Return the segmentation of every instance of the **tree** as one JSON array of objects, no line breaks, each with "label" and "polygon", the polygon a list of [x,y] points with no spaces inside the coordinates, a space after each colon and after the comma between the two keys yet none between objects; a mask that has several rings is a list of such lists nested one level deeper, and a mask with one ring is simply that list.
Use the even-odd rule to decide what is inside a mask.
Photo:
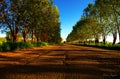
[{"label": "tree", "polygon": [[61,42],[60,31],[60,27],[59,16],[59,12],[57,6],[53,6],[52,8],[52,12],[51,15],[52,15],[50,19],[51,20],[52,18],[52,21],[50,23],[51,27],[50,25],[51,29],[50,40],[49,39],[50,42],[59,43]]},{"label": "tree", "polygon": [[61,41],[60,32],[60,28],[59,17],[59,13],[58,8],[54,5],[52,1],[46,0],[44,1],[40,4],[37,6],[41,9],[37,10],[36,10],[38,14],[37,15],[38,23],[37,21],[35,29],[34,33],[35,31],[35,35],[36,37],[38,42],[39,40],[42,41],[51,42],[58,43],[58,41]]},{"label": "tree", "polygon": [[95,38],[95,42],[96,44],[99,43],[99,39],[101,32],[101,27],[99,27],[98,22],[99,22],[98,19],[99,19],[97,15],[97,10],[94,4],[90,3],[89,5],[88,3],[88,7],[84,9],[84,17],[91,19],[91,21],[89,20],[91,23],[90,25],[93,30],[93,33]]},{"label": "tree", "polygon": [[20,2],[22,1],[16,0],[18,1],[14,0],[12,0],[8,3],[6,3],[7,5],[5,6],[7,6],[5,14],[2,20],[3,22],[1,23],[4,23],[6,25],[5,28],[8,29],[8,32],[9,30],[12,37],[12,41],[15,42],[17,41],[17,37],[19,32],[20,27],[19,23],[20,25],[20,17],[19,10],[21,6],[20,7]]},{"label": "tree", "polygon": [[0,0],[0,20],[2,20],[5,14],[6,5],[7,5],[5,0]]},{"label": "tree", "polygon": [[[108,20],[109,21],[107,21],[110,26],[111,21],[113,23],[112,26],[114,23],[114,29],[113,26],[111,27],[113,31],[112,30],[113,34],[113,44],[117,43],[116,42],[117,37],[117,33],[119,33],[119,41],[120,39],[120,30],[119,21],[120,17],[119,19],[120,14],[119,16],[120,12],[119,10],[120,6],[120,1],[118,0],[101,0],[102,4],[103,2],[103,6],[107,9],[104,10],[104,14],[105,14],[109,15],[107,16]],[[101,1],[100,0],[96,0],[96,2],[100,2]],[[103,7],[102,10],[100,11],[103,11]]]},{"label": "tree", "polygon": [[73,28],[72,32],[68,35],[67,40],[68,42],[75,41],[79,41],[84,42],[94,37],[93,32],[92,28],[91,30],[91,24],[90,26],[91,22],[93,24],[90,18],[84,18],[82,17],[75,25]]},{"label": "tree", "polygon": [[16,42],[17,40],[18,34],[22,35],[25,43],[29,35],[32,39],[33,41],[33,36],[38,40],[36,41],[52,42],[57,43],[61,41],[60,32],[60,27],[59,16],[59,12],[57,6],[54,5],[52,0],[21,0],[10,0],[9,3],[10,4],[6,3],[7,4],[7,8],[2,11],[7,10],[4,16],[5,17],[0,21],[5,29],[3,30],[9,32],[10,32],[11,36],[13,40],[11,41]]},{"label": "tree", "polygon": [[120,17],[119,19],[120,15],[120,10],[119,12],[120,5],[120,1],[118,0],[109,0],[109,2],[108,2],[110,6],[109,5],[110,9],[111,13],[112,11],[112,15],[114,19],[112,20],[115,22],[115,26],[113,36],[114,37],[113,44],[115,44],[117,37],[117,31],[119,34],[119,43],[120,41],[120,28],[119,23]]},{"label": "tree", "polygon": [[96,10],[97,17],[98,19],[98,24],[100,28],[101,26],[101,32],[102,30],[101,34],[103,38],[103,42],[105,45],[106,41],[106,38],[108,34],[111,30],[108,28],[110,28],[109,23],[109,18],[107,17],[109,17],[108,13],[109,15],[108,11],[109,13],[109,9],[110,8],[106,7],[105,0],[95,0],[95,5],[94,3]]},{"label": "tree", "polygon": [[4,10],[3,2],[1,2],[0,5],[0,21],[4,16],[4,14],[3,11],[4,13],[3,8]]}]

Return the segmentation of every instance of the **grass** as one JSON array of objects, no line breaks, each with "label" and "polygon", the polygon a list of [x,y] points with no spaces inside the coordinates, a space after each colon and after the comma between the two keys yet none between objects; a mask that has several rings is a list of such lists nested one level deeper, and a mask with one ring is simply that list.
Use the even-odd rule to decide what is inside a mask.
[{"label": "grass", "polygon": [[6,38],[4,38],[0,37],[0,42],[5,42],[6,40]]},{"label": "grass", "polygon": [[105,44],[101,43],[96,44],[94,43],[81,43],[77,44],[74,45],[86,46],[95,47],[106,49],[113,50],[120,50],[120,44],[117,44],[113,45],[110,43]]},{"label": "grass", "polygon": [[0,43],[0,51],[3,52],[1,51],[5,52],[8,51],[12,51],[16,50],[29,48],[43,46],[47,46],[49,44],[45,42],[14,42],[16,43],[10,42],[2,42],[4,43]]}]

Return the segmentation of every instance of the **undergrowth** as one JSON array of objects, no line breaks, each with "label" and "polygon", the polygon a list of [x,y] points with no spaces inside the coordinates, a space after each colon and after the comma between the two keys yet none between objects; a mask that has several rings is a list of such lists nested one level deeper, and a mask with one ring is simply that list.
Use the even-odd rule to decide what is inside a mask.
[{"label": "undergrowth", "polygon": [[4,43],[0,43],[0,50],[1,52],[8,51],[12,51],[20,49],[32,48],[33,47],[47,46],[49,44],[45,42],[14,42],[16,43],[10,42],[2,42]]}]

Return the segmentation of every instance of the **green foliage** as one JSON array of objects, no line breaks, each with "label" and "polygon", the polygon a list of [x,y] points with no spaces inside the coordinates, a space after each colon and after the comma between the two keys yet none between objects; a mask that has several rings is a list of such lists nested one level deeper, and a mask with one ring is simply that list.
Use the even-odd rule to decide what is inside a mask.
[{"label": "green foliage", "polygon": [[2,50],[2,46],[1,48],[2,44],[0,44],[0,53]]},{"label": "green foliage", "polygon": [[[80,40],[81,41],[85,41],[85,40],[93,38],[95,35],[94,31],[97,29],[96,24],[97,26],[97,21],[93,20],[95,19],[89,18],[84,18],[80,20],[79,20],[73,28],[72,32],[68,35],[67,40],[68,42],[73,41]],[[97,32],[98,32],[98,31],[97,30]]]},{"label": "green foliage", "polygon": [[[3,28],[7,28],[3,30],[6,32],[8,32],[7,37],[6,36],[7,41],[17,42],[19,36],[22,36],[25,43],[27,41],[28,37],[30,38],[31,36],[32,41],[37,41],[37,42],[41,41],[46,42],[50,42],[59,43],[61,41],[60,30],[59,12],[59,11],[56,5],[55,6],[52,0],[11,0],[9,1],[10,5],[8,5],[5,1],[6,6],[5,10],[7,10],[4,18],[0,20],[1,21],[0,24],[6,25],[7,26],[2,26]],[[13,17],[12,19],[9,17]],[[4,4],[3,6],[5,7]]]},{"label": "green foliage", "polygon": [[0,41],[1,43],[6,41],[6,38],[2,37],[2,39],[0,36]]},{"label": "green foliage", "polygon": [[105,49],[114,50],[120,50],[120,44],[116,44],[114,45],[110,43],[106,44],[102,43],[97,44],[93,43],[88,44],[90,43],[84,43],[86,44],[82,43],[80,43],[76,45],[78,45],[82,46],[80,45],[85,46],[96,47]]},{"label": "green foliage", "polygon": [[2,49],[2,51],[10,51],[11,49],[14,50],[13,47],[14,49],[14,44],[11,43],[13,42],[4,42],[1,47]]},{"label": "green foliage", "polygon": [[32,42],[32,45],[35,47],[43,46],[47,46],[48,44],[49,43],[43,42],[39,42],[35,43],[37,42]]},{"label": "green foliage", "polygon": [[19,49],[30,48],[34,46],[29,42],[19,42],[17,43],[13,43],[16,45],[17,49]]},{"label": "green foliage", "polygon": [[29,48],[43,46],[47,46],[49,44],[45,42],[14,42],[16,43],[12,42],[2,42],[4,43],[0,44],[0,51],[12,51],[20,49],[24,49]]},{"label": "green foliage", "polygon": [[[98,43],[99,43],[99,38],[102,37],[103,39],[104,45],[106,42],[106,38],[109,33],[112,33],[113,35],[113,44],[115,44],[118,32],[119,34],[119,42],[120,40],[120,0],[95,0],[95,2],[93,3],[89,3],[87,7],[84,10],[83,16],[73,27],[73,28],[72,32],[68,35],[67,40],[68,42],[72,42],[76,40],[83,41],[85,41],[91,39],[91,35],[94,40],[95,38],[95,42]],[[83,18],[85,20],[87,20],[82,22]]]}]

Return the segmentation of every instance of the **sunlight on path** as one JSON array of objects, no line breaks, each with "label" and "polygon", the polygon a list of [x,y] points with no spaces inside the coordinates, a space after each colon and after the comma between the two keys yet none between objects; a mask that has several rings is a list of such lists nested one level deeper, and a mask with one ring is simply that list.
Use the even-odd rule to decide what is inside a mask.
[{"label": "sunlight on path", "polygon": [[5,79],[49,79],[47,78],[54,79],[104,79],[111,79],[108,77],[114,78],[118,78],[118,77],[120,74],[120,51],[110,50],[101,49],[97,48],[89,47],[78,46],[70,45],[56,45],[58,46],[54,46],[40,47],[31,49],[21,50],[13,52],[1,52],[0,55],[0,75],[2,79],[2,77]]}]

